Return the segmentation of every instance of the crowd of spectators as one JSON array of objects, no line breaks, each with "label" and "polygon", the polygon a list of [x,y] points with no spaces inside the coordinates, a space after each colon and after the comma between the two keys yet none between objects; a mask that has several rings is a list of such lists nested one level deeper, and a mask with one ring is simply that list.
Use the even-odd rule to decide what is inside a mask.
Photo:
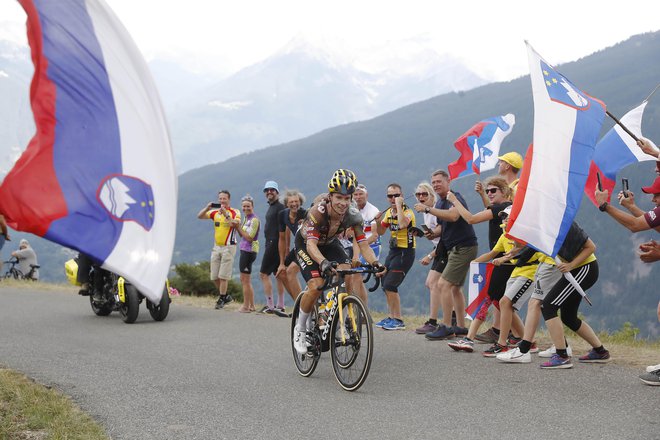
[{"label": "crowd of spectators", "polygon": [[[368,241],[377,258],[380,254],[382,241],[387,243],[384,262],[387,271],[381,281],[387,304],[387,316],[374,325],[386,331],[404,330],[406,326],[401,310],[401,303],[406,291],[406,276],[416,262],[430,268],[424,285],[429,290],[429,319],[414,331],[432,341],[445,340],[456,352],[474,352],[476,342],[492,344],[481,353],[504,363],[530,363],[533,352],[546,359],[540,366],[545,369],[564,369],[573,367],[573,351],[564,334],[565,325],[591,346],[591,350],[576,360],[586,363],[602,363],[610,360],[610,354],[589,325],[577,315],[579,308],[588,291],[598,281],[598,263],[595,252],[597,246],[577,223],[573,224],[556,259],[514,241],[504,234],[518,182],[518,175],[524,160],[518,153],[510,152],[499,157],[497,175],[474,185],[483,207],[472,212],[462,195],[451,190],[451,180],[446,170],[436,170],[427,181],[418,184],[413,194],[407,196],[400,183],[389,183],[382,193],[389,204],[381,210],[369,202],[366,185],[359,185],[353,195],[353,206],[361,212]],[[236,238],[241,237],[240,269],[245,301],[239,311],[247,313],[255,311],[253,290],[250,279],[251,268],[258,252],[263,251],[260,274],[266,303],[260,313],[287,316],[284,301],[284,289],[294,298],[301,289],[298,277],[300,272],[293,249],[292,238],[306,217],[305,198],[299,191],[287,190],[281,197],[277,182],[268,181],[264,187],[268,210],[264,217],[264,247],[259,246],[260,221],[253,211],[252,197],[242,197],[242,215],[229,206],[229,192],[219,192],[219,208],[209,203],[198,216],[214,220],[216,240],[211,259],[211,277],[218,285],[218,309],[228,302],[224,281],[230,278]],[[597,190],[595,196],[601,210],[632,232],[654,229],[660,232],[660,161],[657,162],[658,177],[641,191],[651,194],[655,208],[646,212],[636,206],[634,192],[617,194],[618,202],[627,212],[610,205],[608,192]],[[481,304],[468,328],[466,321],[466,300],[463,287],[472,262],[491,262],[494,267],[487,299]],[[639,257],[645,264],[660,260],[660,245],[655,239],[639,245]],[[542,316],[554,345],[541,352],[534,338]],[[479,256],[477,238],[473,225],[488,222],[488,251]],[[340,237],[347,254],[354,260],[362,259],[350,233]],[[660,364],[651,367],[639,378],[649,385],[660,385]],[[349,288],[367,304],[367,296],[358,274],[358,280],[346,280]],[[415,254],[419,239],[429,239],[434,246],[431,252],[420,257]],[[638,143],[645,152],[658,155],[651,143],[643,140]],[[279,293],[276,304],[269,275],[275,275]],[[487,317],[492,310],[492,327],[480,329]],[[525,323],[518,314],[526,303],[527,309]],[[423,214],[423,221],[418,229],[415,212]],[[310,206],[321,200],[321,195]]]}]

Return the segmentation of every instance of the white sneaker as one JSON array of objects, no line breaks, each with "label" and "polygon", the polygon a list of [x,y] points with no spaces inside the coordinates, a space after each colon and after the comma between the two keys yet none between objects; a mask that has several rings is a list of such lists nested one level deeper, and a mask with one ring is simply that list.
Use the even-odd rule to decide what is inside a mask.
[{"label": "white sneaker", "polygon": [[[544,358],[551,358],[553,354],[556,354],[556,349],[555,345],[552,345],[551,347],[546,350],[540,351],[538,354],[539,357]],[[572,349],[569,344],[567,347],[567,353],[569,357],[572,357]]]},{"label": "white sneaker", "polygon": [[523,354],[518,347],[513,349],[496,355],[496,360],[507,363],[531,363],[531,354],[528,352]]},{"label": "white sneaker", "polygon": [[654,365],[646,367],[646,372],[649,373],[653,372],[657,370],[660,370],[660,364],[656,365]]},{"label": "white sneaker", "polygon": [[306,337],[306,331],[300,331],[297,327],[294,331],[293,338],[293,343],[294,347],[299,354],[306,354],[308,349],[308,345]]}]

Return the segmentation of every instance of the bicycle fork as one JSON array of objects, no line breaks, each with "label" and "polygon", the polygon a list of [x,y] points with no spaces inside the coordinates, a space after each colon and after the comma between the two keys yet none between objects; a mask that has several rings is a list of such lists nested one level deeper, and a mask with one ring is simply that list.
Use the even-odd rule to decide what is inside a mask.
[{"label": "bicycle fork", "polygon": [[[357,338],[357,325],[352,303],[348,305],[348,313],[353,331]],[[344,323],[343,310],[343,299],[348,296],[348,293],[342,293],[338,295],[339,321],[340,323]],[[345,344],[346,342],[346,337],[345,326],[341,324],[341,333],[342,343]]]}]

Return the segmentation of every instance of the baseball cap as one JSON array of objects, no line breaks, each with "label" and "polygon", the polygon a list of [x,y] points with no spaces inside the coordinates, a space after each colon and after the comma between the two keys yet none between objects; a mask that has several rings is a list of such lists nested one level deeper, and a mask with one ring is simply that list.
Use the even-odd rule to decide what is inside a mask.
[{"label": "baseball cap", "polygon": [[649,194],[653,194],[660,193],[660,176],[657,176],[653,184],[649,186],[641,188],[643,192]]},{"label": "baseball cap", "polygon": [[523,167],[523,159],[521,155],[519,153],[515,152],[510,152],[498,157],[498,159],[502,160],[510,165],[515,168],[520,169]]},{"label": "baseball cap", "polygon": [[271,180],[266,182],[263,189],[264,193],[267,189],[275,189],[279,194],[279,188],[277,182]]}]

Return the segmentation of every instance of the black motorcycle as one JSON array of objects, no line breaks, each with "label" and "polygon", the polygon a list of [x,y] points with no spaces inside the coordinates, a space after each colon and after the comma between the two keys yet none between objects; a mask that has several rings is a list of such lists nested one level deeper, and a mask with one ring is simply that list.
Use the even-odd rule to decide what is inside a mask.
[{"label": "black motorcycle", "polygon": [[[123,277],[104,269],[97,265],[92,265],[89,273],[90,286],[88,294],[91,307],[96,316],[106,316],[117,310],[125,323],[134,323],[138,317],[140,304],[144,298],[151,317],[156,321],[162,321],[167,317],[171,300],[169,294],[169,281],[167,280],[160,302],[156,304],[147,299],[137,288],[127,281]],[[68,280],[71,284],[78,285],[77,279],[78,263],[75,258],[65,263],[65,269]]]}]

